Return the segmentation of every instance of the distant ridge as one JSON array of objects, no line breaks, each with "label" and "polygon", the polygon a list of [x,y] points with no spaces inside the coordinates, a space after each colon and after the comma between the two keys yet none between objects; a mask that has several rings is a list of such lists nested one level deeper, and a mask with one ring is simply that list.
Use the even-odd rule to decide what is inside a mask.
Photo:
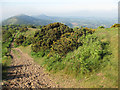
[{"label": "distant ridge", "polygon": [[66,25],[72,28],[77,27],[82,27],[80,26],[91,28],[96,28],[100,26],[105,26],[103,27],[108,28],[112,26],[113,24],[118,22],[119,21],[115,18],[108,18],[92,17],[62,17],[52,16],[48,16],[44,14],[32,16],[27,15],[23,14],[19,14],[21,15],[14,16],[7,19],[2,22],[2,25],[17,24],[21,24],[19,25],[24,24],[30,25],[28,24],[33,25],[33,24],[36,25],[45,25],[56,22],[64,23]]},{"label": "distant ridge", "polygon": [[2,25],[17,24],[21,24],[19,25],[23,24],[27,24],[30,25],[28,24],[42,25],[46,25],[53,22],[54,21],[40,19],[34,18],[34,17],[23,14],[19,14],[21,15],[14,16],[7,19],[2,22]]}]

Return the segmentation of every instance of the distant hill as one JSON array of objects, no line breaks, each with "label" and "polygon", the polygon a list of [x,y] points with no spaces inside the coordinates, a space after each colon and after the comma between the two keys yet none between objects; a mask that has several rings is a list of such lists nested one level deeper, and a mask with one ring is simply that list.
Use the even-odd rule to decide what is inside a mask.
[{"label": "distant hill", "polygon": [[31,16],[25,15],[21,14],[23,15],[14,16],[3,21],[2,24],[2,25],[15,24],[29,24],[42,25],[46,25],[50,23],[53,23],[53,21],[49,20],[38,19]]},{"label": "distant hill", "polygon": [[7,19],[2,22],[2,25],[15,24],[25,24],[29,25],[27,24],[41,25],[45,25],[56,22],[64,23],[66,25],[72,28],[75,27],[82,27],[80,26],[91,28],[96,28],[100,26],[105,26],[103,27],[108,28],[112,26],[113,24],[118,22],[117,18],[102,18],[96,17],[98,18],[94,17],[62,17],[52,16],[48,16],[43,14],[35,16],[31,16],[25,15],[22,14],[22,15],[13,16],[13,17]]},{"label": "distant hill", "polygon": [[32,24],[37,25],[45,25],[56,22],[60,22],[65,24],[69,26],[70,27],[72,27],[72,24],[68,22],[62,22],[61,18],[60,20],[59,17],[52,17],[44,15],[34,16],[30,16],[22,14],[20,15],[14,16],[7,19],[2,22],[2,25],[16,24],[20,24],[21,26],[21,24],[34,25]]}]

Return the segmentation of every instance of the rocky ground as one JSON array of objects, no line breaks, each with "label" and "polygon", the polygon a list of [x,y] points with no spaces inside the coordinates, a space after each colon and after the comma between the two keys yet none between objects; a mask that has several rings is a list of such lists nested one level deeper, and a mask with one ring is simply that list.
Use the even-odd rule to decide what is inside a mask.
[{"label": "rocky ground", "polygon": [[[13,57],[12,63],[10,67],[9,66],[8,74],[6,80],[3,80],[4,85],[3,86],[3,87],[18,88],[58,88],[60,87],[55,81],[54,82],[50,76],[50,74],[44,72],[43,66],[42,68],[41,66],[36,64],[31,57],[27,56],[29,55],[24,53],[18,48],[14,48],[11,52],[11,54]],[[13,50],[17,51],[17,53],[13,52]]]}]

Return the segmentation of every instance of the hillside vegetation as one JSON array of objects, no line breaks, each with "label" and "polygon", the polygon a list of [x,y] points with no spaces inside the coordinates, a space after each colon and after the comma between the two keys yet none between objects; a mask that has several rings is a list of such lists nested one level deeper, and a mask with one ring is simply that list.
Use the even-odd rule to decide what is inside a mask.
[{"label": "hillside vegetation", "polygon": [[[85,80],[81,82],[81,86],[86,87],[117,87],[117,81],[118,83],[117,74],[118,68],[117,64],[118,60],[117,45],[118,41],[117,37],[118,35],[117,30],[118,32],[117,28],[113,27],[109,28],[100,28],[96,29],[86,28],[80,27],[82,28],[70,28],[66,25],[59,23],[52,23],[45,26],[39,26],[41,27],[34,26],[34,28],[28,28],[29,26],[28,25],[24,26],[20,26],[10,25],[3,26],[3,36],[3,40],[7,40],[10,36],[12,38],[8,45],[10,45],[13,40],[14,38],[14,45],[15,47],[19,47],[25,52],[32,56],[35,60],[37,62],[49,71],[54,73],[58,73],[61,72],[68,75],[78,79],[79,80],[83,79]],[[99,80],[104,77],[105,78],[103,83],[99,81]],[[7,50],[4,54],[3,52],[3,57],[7,56]],[[3,48],[6,49],[10,49],[10,46],[7,46]],[[96,74],[100,74],[100,76],[96,76]],[[5,38],[4,36],[8,35]],[[9,29],[12,28],[12,30]],[[114,41],[115,43],[112,42]],[[4,41],[3,44],[5,43]]]}]

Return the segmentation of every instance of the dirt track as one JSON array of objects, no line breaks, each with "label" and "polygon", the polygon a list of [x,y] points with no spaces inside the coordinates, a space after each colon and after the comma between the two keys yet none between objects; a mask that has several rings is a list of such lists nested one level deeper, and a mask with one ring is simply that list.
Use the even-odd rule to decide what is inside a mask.
[{"label": "dirt track", "polygon": [[[57,88],[60,86],[54,82],[51,78],[48,73],[45,73],[43,67],[40,66],[35,63],[32,58],[28,56],[29,55],[24,53],[18,48],[13,48],[13,51],[12,49],[11,54],[13,57],[12,63],[10,67],[9,66],[8,75],[7,82],[2,81],[6,84],[4,84],[5,87],[16,88]],[[16,52],[18,53],[15,53]]]}]

